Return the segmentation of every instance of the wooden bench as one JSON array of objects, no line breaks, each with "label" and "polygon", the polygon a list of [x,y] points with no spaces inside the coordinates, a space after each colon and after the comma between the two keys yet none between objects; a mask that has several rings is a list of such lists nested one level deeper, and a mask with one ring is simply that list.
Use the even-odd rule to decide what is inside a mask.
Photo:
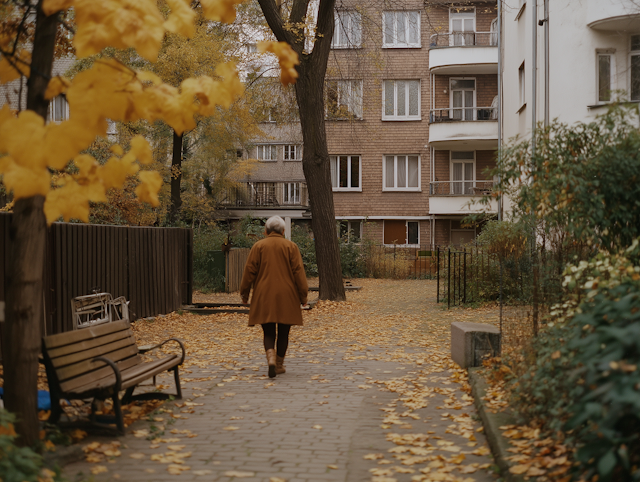
[{"label": "wooden bench", "polygon": [[[118,433],[124,434],[124,426],[121,405],[126,404],[133,400],[166,399],[173,395],[165,393],[154,392],[132,395],[138,384],[165,371],[174,371],[177,398],[182,398],[178,367],[183,363],[185,356],[184,345],[180,340],[173,338],[154,346],[139,349],[129,323],[125,321],[118,321],[79,330],[44,337],[42,341],[42,351],[50,390],[52,412],[49,420],[53,423],[57,423],[63,411],[60,405],[60,399],[84,399],[93,398],[90,420],[94,425],[112,428],[109,424],[100,423],[95,413],[97,400],[112,399]],[[182,351],[181,355],[173,354],[161,359],[148,362],[142,360],[139,354],[158,348],[171,341],[178,343]],[[126,391],[121,399],[119,395],[121,391]]]}]

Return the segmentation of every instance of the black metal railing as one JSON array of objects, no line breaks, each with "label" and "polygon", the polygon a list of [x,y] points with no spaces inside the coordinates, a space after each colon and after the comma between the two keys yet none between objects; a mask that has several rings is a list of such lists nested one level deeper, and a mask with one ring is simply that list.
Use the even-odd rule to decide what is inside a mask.
[{"label": "black metal railing", "polygon": [[309,207],[309,199],[307,187],[305,182],[249,182],[227,190],[220,204],[223,207],[279,207],[286,206]]},{"label": "black metal railing", "polygon": [[452,107],[454,108],[432,109],[430,112],[429,122],[434,123],[460,121],[497,121],[497,108],[493,107]]},{"label": "black metal railing", "polygon": [[431,35],[430,40],[430,48],[457,47],[471,47],[480,46],[484,47],[491,46],[497,46],[498,37],[496,32],[448,32],[446,33],[439,33]]},{"label": "black metal railing", "polygon": [[435,196],[481,196],[490,194],[493,188],[493,181],[477,180],[470,181],[438,181],[430,183],[430,195]]}]

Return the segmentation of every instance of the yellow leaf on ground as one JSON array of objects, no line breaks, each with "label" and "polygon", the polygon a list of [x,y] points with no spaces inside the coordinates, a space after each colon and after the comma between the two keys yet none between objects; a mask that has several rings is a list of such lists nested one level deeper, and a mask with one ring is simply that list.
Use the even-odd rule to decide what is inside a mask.
[{"label": "yellow leaf on ground", "polygon": [[239,471],[234,470],[230,471],[226,471],[224,474],[225,476],[230,477],[243,478],[252,477],[256,474],[253,472]]},{"label": "yellow leaf on ground", "polygon": [[93,467],[90,469],[91,473],[95,475],[108,472],[108,470],[106,466],[101,465],[97,465]]},{"label": "yellow leaf on ground", "polygon": [[530,464],[523,464],[519,465],[516,465],[509,468],[509,472],[518,475],[523,474],[529,470]]}]

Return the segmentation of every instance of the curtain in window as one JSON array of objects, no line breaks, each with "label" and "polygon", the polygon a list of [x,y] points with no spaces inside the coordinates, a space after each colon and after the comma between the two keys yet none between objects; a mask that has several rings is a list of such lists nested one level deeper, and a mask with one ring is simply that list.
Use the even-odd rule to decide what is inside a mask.
[{"label": "curtain in window", "polygon": [[397,188],[406,188],[406,183],[407,175],[406,156],[397,156]]},{"label": "curtain in window", "polygon": [[409,116],[419,116],[419,95],[420,81],[411,81],[407,84],[409,84]]},{"label": "curtain in window", "polygon": [[474,167],[473,163],[465,163],[464,165],[465,175],[464,173],[465,181],[464,185],[465,189],[465,194],[472,195],[473,193],[473,180],[474,176],[473,175]]},{"label": "curtain in window", "polygon": [[409,44],[415,45],[420,43],[420,13],[415,11],[411,12],[408,12],[408,40]]},{"label": "curtain in window", "polygon": [[418,156],[408,156],[408,187],[413,188],[417,188],[419,184],[419,169]]},{"label": "curtain in window", "polygon": [[631,100],[636,101],[640,100],[640,55],[632,55],[631,58]]},{"label": "curtain in window", "polygon": [[452,194],[462,194],[463,186],[462,187],[463,175],[463,163],[453,163],[452,182],[453,180],[452,187]]},{"label": "curtain in window", "polygon": [[333,189],[334,188],[338,187],[337,178],[337,159],[335,156],[331,156],[330,159],[331,181]]},{"label": "curtain in window", "polygon": [[394,188],[394,176],[395,178],[394,170],[395,172],[394,165],[394,156],[386,156],[385,163],[385,187],[390,188]]},{"label": "curtain in window", "polygon": [[395,12],[384,12],[384,43],[388,45],[394,44],[394,32],[395,16]]},{"label": "curtain in window", "polygon": [[396,116],[406,116],[406,82],[402,81],[396,81],[397,97],[397,111]]},{"label": "curtain in window", "polygon": [[393,81],[384,81],[385,95],[385,116],[395,116],[394,102],[395,96],[394,85]]}]

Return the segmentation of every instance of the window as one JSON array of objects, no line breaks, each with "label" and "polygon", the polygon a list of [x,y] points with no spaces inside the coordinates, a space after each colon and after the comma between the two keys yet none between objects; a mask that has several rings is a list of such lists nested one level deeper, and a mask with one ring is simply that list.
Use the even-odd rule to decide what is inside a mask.
[{"label": "window", "polygon": [[420,164],[418,155],[399,155],[397,156],[385,156],[384,161],[384,165],[383,178],[384,186],[383,190],[410,190],[414,191],[419,189],[420,174],[419,169]]},{"label": "window", "polygon": [[257,53],[257,44],[255,43],[250,43],[246,44],[246,51],[251,54],[253,53]]},{"label": "window", "polygon": [[640,101],[640,35],[631,35],[630,72],[630,100],[635,101]]},{"label": "window", "polygon": [[361,232],[362,222],[358,220],[340,220],[338,224],[338,236],[345,239],[350,242],[359,242],[361,238]]},{"label": "window", "polygon": [[328,118],[362,118],[362,80],[331,80],[326,82],[326,106]]},{"label": "window", "polygon": [[475,151],[451,151],[451,194],[462,195],[474,195],[475,168]]},{"label": "window", "polygon": [[257,159],[264,161],[273,161],[277,160],[277,146],[273,145],[257,145]]},{"label": "window", "polygon": [[300,183],[298,182],[290,183],[292,182],[283,183],[283,204],[289,204],[300,205]]},{"label": "window", "polygon": [[299,160],[301,159],[299,146],[295,145],[285,145],[284,147],[283,145],[284,153],[284,160]]},{"label": "window", "polygon": [[384,108],[383,115],[383,120],[420,120],[420,80],[385,80],[383,91],[383,104]]},{"label": "window", "polygon": [[475,120],[476,111],[475,106],[476,100],[475,79],[450,78],[450,106],[452,109],[452,119],[459,120],[470,121]]},{"label": "window", "polygon": [[420,11],[391,11],[383,13],[384,34],[383,35],[383,47],[394,48],[418,48],[421,46],[420,35]]},{"label": "window", "polygon": [[68,119],[68,105],[67,101],[65,97],[60,95],[51,100],[49,107],[49,115],[50,121],[56,122],[60,122],[64,121]]},{"label": "window", "polygon": [[361,169],[360,168],[360,156],[330,156],[331,176],[333,190],[342,191],[348,190],[357,191],[361,191],[360,182]]},{"label": "window", "polygon": [[467,9],[463,8],[450,8],[450,46],[470,46],[475,45],[475,9],[472,7]]},{"label": "window", "polygon": [[598,51],[596,56],[597,60],[597,86],[598,90],[597,95],[597,102],[601,103],[611,101],[611,97],[613,76],[613,68],[614,56],[612,51]]},{"label": "window", "polygon": [[524,106],[526,101],[525,100],[525,63],[523,62],[519,68],[518,74],[519,90],[519,102],[520,106]]},{"label": "window", "polygon": [[395,244],[404,245],[419,245],[419,221],[389,220],[384,220],[384,226],[383,243],[387,245]]},{"label": "window", "polygon": [[332,41],[332,48],[356,48],[361,46],[361,20],[360,13],[353,11],[338,11],[335,16],[335,26],[334,35]]}]

